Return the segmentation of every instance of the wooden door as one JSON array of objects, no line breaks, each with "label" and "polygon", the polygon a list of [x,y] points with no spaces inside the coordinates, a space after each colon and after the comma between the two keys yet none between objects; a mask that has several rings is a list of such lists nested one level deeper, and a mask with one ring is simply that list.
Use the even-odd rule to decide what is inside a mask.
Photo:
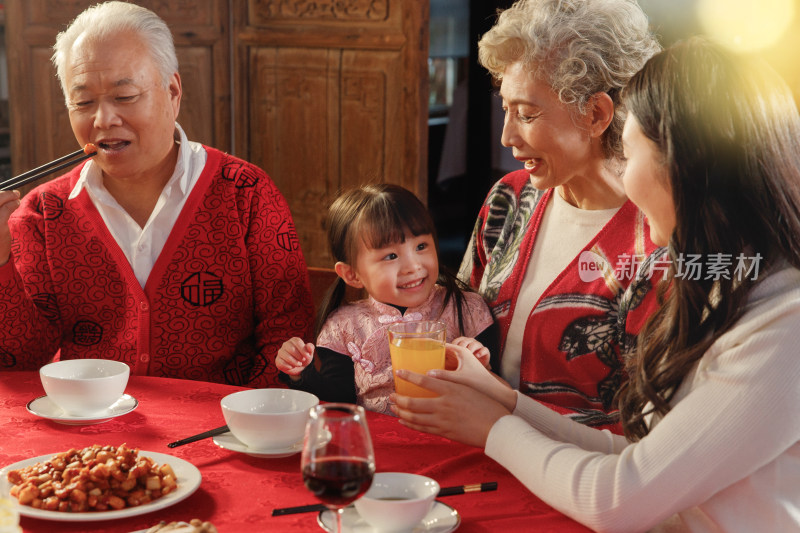
[{"label": "wooden door", "polygon": [[[56,36],[78,13],[98,0],[6,0],[6,37],[8,61],[12,166],[14,175],[47,162],[79,148],[71,130],[62,92],[50,59]],[[192,139],[230,152],[232,135],[230,85],[229,9],[227,0],[137,0],[139,4],[152,10],[164,19],[173,31],[184,93],[178,121]],[[25,192],[36,185],[21,188]]]},{"label": "wooden door", "polygon": [[235,100],[235,152],[266,170],[287,198],[300,236],[302,249],[310,266],[330,267],[334,262],[329,252],[323,222],[327,206],[340,190],[368,182],[389,182],[401,184],[427,200],[428,0],[245,0],[234,2],[233,21]]}]

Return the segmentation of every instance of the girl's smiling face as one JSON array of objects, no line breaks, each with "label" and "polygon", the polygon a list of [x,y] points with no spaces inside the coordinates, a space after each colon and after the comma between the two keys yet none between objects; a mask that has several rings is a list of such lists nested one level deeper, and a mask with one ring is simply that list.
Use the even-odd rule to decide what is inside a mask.
[{"label": "girl's smiling face", "polygon": [[635,117],[629,113],[624,126],[622,137],[624,153],[627,159],[623,180],[624,189],[627,195],[642,211],[646,215],[650,227],[651,241],[660,246],[667,245],[676,226],[676,214],[668,171],[655,143],[646,137]]},{"label": "girl's smiling face", "polygon": [[383,303],[401,307],[411,308],[421,305],[427,300],[437,281],[439,268],[437,252],[432,234],[412,235],[406,231],[404,242],[391,243],[381,248],[369,248],[363,240],[359,241],[355,265],[351,266],[343,263],[337,263],[337,273],[351,286],[365,289],[372,298]]}]

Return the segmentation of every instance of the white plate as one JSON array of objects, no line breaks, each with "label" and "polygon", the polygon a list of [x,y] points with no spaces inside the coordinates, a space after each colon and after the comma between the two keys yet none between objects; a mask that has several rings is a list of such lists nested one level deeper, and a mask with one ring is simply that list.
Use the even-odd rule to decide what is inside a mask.
[{"label": "white plate", "polygon": [[101,423],[122,415],[132,412],[138,406],[138,402],[135,398],[128,394],[124,394],[121,398],[110,407],[102,412],[91,416],[80,416],[68,415],[47,396],[41,396],[29,402],[26,407],[29,412],[37,416],[52,420],[58,423],[69,425],[88,425]]},{"label": "white plate", "polygon": [[[182,459],[170,455],[147,451],[140,451],[139,455],[143,457],[149,457],[159,464],[169,464],[176,475],[178,486],[176,490],[158,499],[143,505],[116,510],[75,513],[42,510],[23,505],[18,505],[19,515],[48,520],[71,522],[96,521],[119,519],[145,514],[171,506],[189,497],[199,488],[201,481],[201,473],[194,465]],[[9,471],[19,469],[40,462],[48,460],[57,453],[53,453],[21,461],[5,467],[0,470],[0,494],[9,496],[12,485],[6,478]]]},{"label": "white plate", "polygon": [[250,448],[239,440],[231,433],[224,433],[221,435],[213,437],[213,442],[220,447],[228,450],[247,454],[255,457],[270,458],[277,458],[290,456],[302,451],[302,442],[298,442],[288,447],[278,449],[260,450]]},{"label": "white plate", "polygon": [[[450,533],[459,527],[461,520],[460,516],[455,509],[437,500],[431,510],[415,528],[410,533]],[[380,530],[373,528],[362,519],[354,507],[345,507],[342,516],[342,529],[344,533],[380,533]],[[324,531],[336,533],[336,526],[334,511],[326,510],[319,513],[317,521]]]}]

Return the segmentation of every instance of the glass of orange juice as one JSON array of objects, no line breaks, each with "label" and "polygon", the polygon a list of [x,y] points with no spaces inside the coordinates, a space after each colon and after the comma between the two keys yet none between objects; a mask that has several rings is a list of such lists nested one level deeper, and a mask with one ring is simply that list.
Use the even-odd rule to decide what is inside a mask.
[{"label": "glass of orange juice", "polygon": [[[393,370],[404,369],[422,374],[432,369],[444,369],[445,363],[446,326],[443,322],[435,321],[410,321],[391,324],[388,328],[389,345]],[[415,397],[436,397],[435,393],[399,378],[395,375],[394,379],[396,392],[400,394]]]}]

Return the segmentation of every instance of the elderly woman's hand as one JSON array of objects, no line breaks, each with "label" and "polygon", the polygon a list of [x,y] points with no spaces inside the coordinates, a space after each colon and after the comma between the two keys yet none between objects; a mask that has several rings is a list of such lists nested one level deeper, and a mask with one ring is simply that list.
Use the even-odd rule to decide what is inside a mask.
[{"label": "elderly woman's hand", "polygon": [[483,448],[493,425],[500,418],[510,413],[516,405],[516,393],[483,367],[470,351],[464,347],[447,344],[448,355],[458,357],[458,367],[451,371],[436,370],[423,375],[403,370],[396,370],[399,377],[437,393],[437,398],[415,398],[393,394],[392,399],[392,411],[399,417],[402,424],[417,430],[440,435],[463,443]]},{"label": "elderly woman's hand", "polygon": [[9,259],[11,247],[11,237],[8,222],[10,215],[20,206],[20,195],[18,191],[2,191],[0,194],[0,266],[4,265]]}]

